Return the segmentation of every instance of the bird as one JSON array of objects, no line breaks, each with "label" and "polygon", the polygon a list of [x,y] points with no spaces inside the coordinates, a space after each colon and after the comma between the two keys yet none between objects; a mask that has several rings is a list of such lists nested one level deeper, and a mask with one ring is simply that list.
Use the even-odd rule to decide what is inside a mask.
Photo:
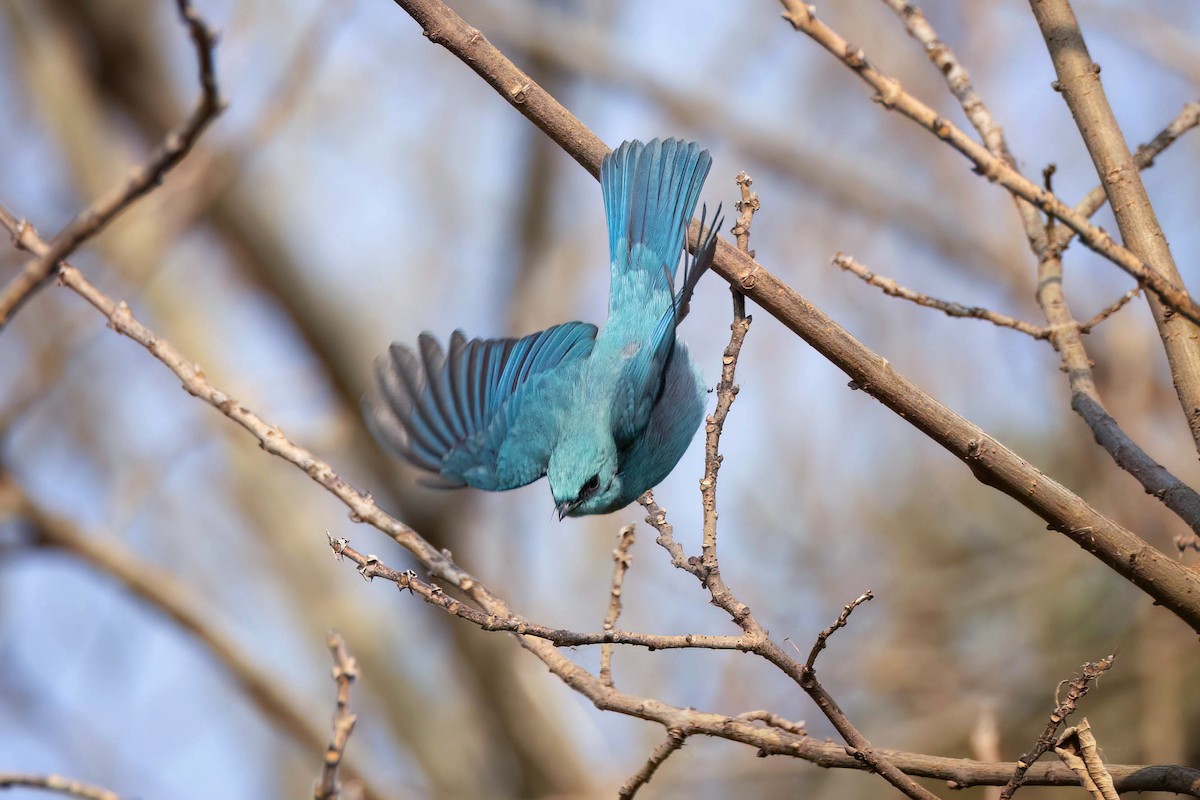
[{"label": "bird", "polygon": [[[420,334],[415,349],[396,342],[374,362],[374,387],[363,399],[364,414],[374,436],[389,452],[423,471],[422,484],[442,488],[472,487],[492,491],[510,490],[547,477],[558,518],[605,514],[625,507],[664,479],[682,458],[703,418],[708,391],[696,363],[676,333],[698,279],[713,263],[721,220],[719,207],[707,232],[702,211],[700,243],[690,261],[682,245],[713,159],[699,144],[671,138],[625,142],[603,158],[600,174],[611,258],[608,315],[602,330],[587,322],[569,321],[520,338],[468,339],[460,329],[453,332],[445,350],[429,332]],[[681,253],[685,275],[676,290]]]}]

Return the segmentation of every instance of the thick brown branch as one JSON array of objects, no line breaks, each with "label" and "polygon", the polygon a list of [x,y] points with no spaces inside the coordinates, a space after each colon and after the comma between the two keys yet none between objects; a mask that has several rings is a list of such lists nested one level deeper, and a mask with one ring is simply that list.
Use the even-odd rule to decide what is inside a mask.
[{"label": "thick brown branch", "polygon": [[[1144,186],[1138,168],[1105,95],[1099,67],[1092,62],[1073,10],[1067,0],[1031,0],[1031,7],[1044,36],[1058,79],[1057,84],[1075,120],[1109,200],[1125,245],[1140,260],[1147,264],[1155,279],[1180,288],[1183,282]],[[1200,450],[1200,331],[1196,324],[1200,321],[1186,312],[1187,320],[1172,312],[1180,309],[1173,298],[1162,297],[1155,291],[1146,295],[1155,319],[1177,393],[1196,447]]]}]

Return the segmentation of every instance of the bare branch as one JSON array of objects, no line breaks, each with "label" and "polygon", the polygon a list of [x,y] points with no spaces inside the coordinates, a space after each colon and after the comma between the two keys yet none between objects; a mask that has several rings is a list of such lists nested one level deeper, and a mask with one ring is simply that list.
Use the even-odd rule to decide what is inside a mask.
[{"label": "bare branch", "polygon": [[907,300],[916,304],[938,310],[952,317],[981,319],[1001,327],[1006,327],[1020,332],[1039,340],[1048,338],[1049,334],[1045,329],[986,308],[964,305],[950,301],[941,300],[905,287],[892,279],[873,272],[852,257],[838,252],[833,259],[833,263],[840,268],[857,276],[869,284],[881,289],[885,294]]},{"label": "bare branch", "polygon": [[794,722],[787,720],[772,712],[765,710],[756,710],[739,714],[737,719],[759,721],[771,727],[777,728],[801,736],[808,736],[804,721]]},{"label": "bare branch", "polygon": [[1056,734],[1060,725],[1075,709],[1077,702],[1089,691],[1091,683],[1101,674],[1111,667],[1115,659],[1115,655],[1110,655],[1094,663],[1088,662],[1083,665],[1079,676],[1069,682],[1067,694],[1062,700],[1056,700],[1056,707],[1052,713],[1043,732],[1031,750],[1021,756],[1017,763],[1017,768],[1001,793],[1001,800],[1008,800],[1025,781],[1026,772],[1044,753],[1054,745]]},{"label": "bare branch", "polygon": [[57,775],[6,773],[0,772],[0,790],[12,788],[32,788],[67,795],[85,800],[121,800],[117,794],[107,789]]},{"label": "bare branch", "polygon": [[872,590],[868,590],[844,606],[842,612],[834,623],[820,632],[817,637],[806,661],[804,668],[808,673],[815,670],[815,662],[820,652],[826,648],[828,640],[834,632],[846,626],[850,615],[856,608],[864,603],[874,599]]},{"label": "bare branch", "polygon": [[877,773],[907,797],[923,800],[936,800],[937,796],[918,784],[907,774],[872,746],[870,742],[852,723],[833,698],[817,679],[815,671],[815,661],[819,653],[826,647],[829,637],[837,630],[845,626],[854,609],[873,598],[873,593],[869,590],[845,606],[836,621],[819,634],[801,671],[799,684],[814,701],[846,742],[848,754],[868,765],[870,770]]},{"label": "bare branch", "polygon": [[[1072,8],[1067,0],[1031,0],[1031,8],[1047,44],[1058,78],[1056,85],[1072,113],[1109,200],[1124,242],[1131,252],[1150,267],[1148,274],[1172,286],[1183,287],[1182,279],[1140,176],[1140,172],[1107,99],[1099,74],[1099,66],[1093,63]],[[1200,450],[1200,338],[1199,319],[1184,311],[1187,321],[1173,312],[1181,309],[1171,297],[1161,297],[1156,289],[1147,297],[1171,371],[1178,399],[1186,418],[1196,447]],[[1154,282],[1146,281],[1152,290]]]},{"label": "bare branch", "polygon": [[699,649],[752,651],[753,643],[745,637],[686,634],[665,635],[630,632],[612,628],[596,633],[585,633],[552,628],[532,622],[517,614],[502,616],[479,610],[449,595],[439,586],[423,581],[411,570],[399,571],[387,566],[375,555],[362,553],[350,546],[347,539],[330,537],[329,543],[336,557],[348,559],[358,567],[359,574],[366,580],[380,578],[396,584],[400,590],[406,590],[434,606],[490,632],[508,632],[542,639],[558,647],[576,647],[615,644],[644,647],[654,650],[681,649]]},{"label": "bare branch", "polygon": [[671,755],[681,749],[685,742],[686,736],[683,732],[677,729],[670,729],[666,740],[655,748],[643,766],[623,784],[618,793],[618,797],[626,800],[635,796],[640,788],[649,782],[659,767]]},{"label": "bare branch", "polygon": [[1126,305],[1131,300],[1139,295],[1141,291],[1140,287],[1135,287],[1127,292],[1120,298],[1105,308],[1098,312],[1086,322],[1079,325],[1080,332],[1085,334],[1089,333],[1102,322],[1114,314]]},{"label": "bare branch", "polygon": [[[603,630],[607,633],[614,630],[622,609],[621,598],[624,578],[631,561],[630,550],[635,540],[636,526],[629,523],[618,532],[618,546],[613,550],[614,570],[610,592],[610,600],[603,624]],[[602,683],[609,686],[613,686],[612,665],[613,643],[605,642],[601,647],[601,662],[599,676]]]},{"label": "bare branch", "polygon": [[347,744],[356,722],[356,715],[350,712],[349,704],[351,683],[359,676],[357,662],[349,653],[341,634],[334,632],[329,635],[327,644],[334,661],[332,675],[337,687],[336,707],[333,722],[333,735],[327,746],[320,777],[314,788],[314,800],[338,800],[341,790],[337,777]]},{"label": "bare branch", "polygon": [[15,311],[36,291],[50,280],[58,264],[135,202],[161,184],[164,176],[188,154],[195,142],[224,106],[219,94],[214,65],[215,34],[191,6],[189,0],[176,0],[180,15],[193,41],[199,66],[199,76],[202,92],[193,111],[183,123],[170,131],[144,164],[136,168],[120,186],[115,187],[83,211],[51,241],[45,251],[29,262],[0,292],[0,332]]},{"label": "bare branch", "polygon": [[[700,485],[703,514],[703,532],[700,565],[702,572],[701,580],[710,593],[714,604],[727,612],[749,637],[756,640],[765,639],[766,631],[754,621],[747,606],[735,597],[722,578],[717,553],[717,479],[723,457],[718,450],[724,425],[739,388],[734,382],[738,358],[752,319],[746,315],[744,296],[737,286],[731,286],[733,313],[730,338],[723,354],[721,376],[716,388],[717,401],[714,411],[707,419],[705,429],[705,469]],[[754,213],[761,207],[757,195],[750,191],[752,180],[742,171],[735,180],[743,196],[736,206],[740,214],[734,226],[739,249],[748,253],[749,235]]]},{"label": "bare branch", "polygon": [[862,50],[854,47],[816,17],[812,6],[800,0],[780,0],[785,9],[783,16],[797,31],[803,32],[839,59],[877,92],[876,99],[884,108],[896,111],[924,127],[970,160],[981,174],[1060,220],[1077,233],[1084,244],[1142,282],[1166,304],[1194,322],[1200,323],[1200,309],[1183,288],[1161,274],[1132,252],[1116,243],[1106,231],[1090,224],[1087,218],[1067,206],[1052,193],[1033,183],[928,106],[903,90],[899,82],[875,68]]}]

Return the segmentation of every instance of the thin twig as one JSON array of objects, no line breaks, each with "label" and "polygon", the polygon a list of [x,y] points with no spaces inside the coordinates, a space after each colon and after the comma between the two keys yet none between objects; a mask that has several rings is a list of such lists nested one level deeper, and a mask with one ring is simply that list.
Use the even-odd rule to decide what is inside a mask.
[{"label": "thin twig", "polygon": [[1039,340],[1049,338],[1048,330],[983,307],[965,306],[956,302],[941,300],[905,287],[893,279],[873,272],[852,257],[839,252],[833,257],[833,263],[840,268],[857,276],[869,284],[882,290],[885,294],[907,300],[916,304],[938,310],[952,317],[981,319],[998,326],[1013,329]]},{"label": "thin twig", "polygon": [[795,722],[785,719],[777,714],[766,710],[755,710],[739,714],[737,719],[759,721],[769,726],[789,732],[799,736],[808,736],[804,721]]},{"label": "thin twig", "polygon": [[652,490],[648,490],[636,500],[647,512],[646,522],[658,532],[656,543],[670,554],[672,563],[675,568],[688,572],[703,583],[703,570],[698,559],[689,559],[682,547],[673,539],[673,527],[668,521],[665,509],[658,505],[654,498]]},{"label": "thin twig", "polygon": [[465,603],[448,594],[438,586],[422,580],[412,570],[400,571],[389,567],[373,554],[365,554],[351,547],[347,539],[330,537],[329,542],[336,558],[346,558],[355,564],[364,579],[382,578],[419,597],[427,603],[490,632],[508,632],[545,640],[558,647],[577,647],[613,644],[644,647],[652,650],[689,649],[731,650],[745,652],[751,652],[754,644],[746,637],[687,634],[662,635],[625,631],[613,628],[591,633],[552,628],[532,622],[518,615],[503,616],[488,613]]},{"label": "thin twig", "polygon": [[1109,655],[1097,662],[1087,662],[1082,666],[1080,674],[1069,682],[1066,696],[1058,701],[1056,692],[1056,705],[1043,731],[1031,750],[1021,756],[1017,763],[1017,768],[1001,792],[1001,800],[1008,800],[1025,781],[1026,772],[1047,750],[1054,746],[1057,732],[1062,723],[1075,709],[1077,703],[1089,690],[1092,682],[1113,665],[1116,655]]},{"label": "thin twig", "polygon": [[814,701],[846,742],[848,754],[868,765],[870,770],[881,776],[907,797],[922,800],[937,800],[935,795],[917,783],[886,756],[874,748],[870,742],[852,723],[834,699],[817,679],[815,669],[816,658],[827,645],[829,637],[839,629],[845,627],[853,610],[874,597],[869,590],[844,606],[835,623],[820,632],[805,663],[800,669],[799,684]]},{"label": "thin twig", "polygon": [[[1118,309],[1136,293],[1137,289],[1081,326],[1070,311],[1063,289],[1061,255],[1075,234],[1069,228],[1055,224],[1051,215],[1043,226],[1034,205],[1013,195],[1031,248],[1038,260],[1037,300],[1049,325],[1040,329],[1060,354],[1071,390],[1072,407],[1091,428],[1097,441],[1119,467],[1136,478],[1147,492],[1161,501],[1191,527],[1194,535],[1200,532],[1200,495],[1162,466],[1125,433],[1104,406],[1097,389],[1082,334]],[[909,32],[923,44],[991,154],[1016,171],[1016,163],[1001,128],[972,87],[966,70],[919,10],[904,0],[884,0],[904,21]],[[1133,159],[1139,170],[1149,165],[1157,154],[1200,121],[1200,102],[1186,107],[1151,143],[1139,149],[1142,157]],[[1105,190],[1102,185],[1077,205],[1073,211],[1087,218],[1101,206]],[[1053,164],[1043,171],[1045,190],[1050,193]]]},{"label": "thin twig", "polygon": [[1200,308],[1181,287],[1177,286],[1131,251],[1115,242],[1107,232],[1091,224],[1087,218],[1067,206],[1052,193],[1033,183],[931,108],[905,91],[897,80],[877,69],[860,49],[855,47],[817,18],[812,6],[801,0],[781,0],[784,10],[783,17],[797,30],[807,35],[840,60],[876,91],[876,99],[884,108],[895,110],[925,128],[969,159],[981,174],[1060,220],[1076,232],[1085,245],[1142,282],[1167,305],[1194,322],[1200,323]]},{"label": "thin twig", "polygon": [[[721,376],[716,388],[716,405],[713,413],[707,418],[705,432],[705,471],[700,483],[703,517],[703,532],[700,565],[703,572],[702,581],[710,593],[714,604],[728,612],[733,620],[753,639],[765,638],[765,631],[751,618],[748,607],[735,597],[722,578],[717,553],[717,479],[723,457],[718,450],[724,425],[739,388],[734,382],[738,358],[752,319],[745,314],[745,297],[737,287],[731,287],[733,310],[730,339],[723,353]],[[748,253],[750,229],[755,212],[761,207],[758,196],[749,190],[753,180],[742,171],[735,180],[742,195],[736,206],[740,214],[734,227],[739,249]]]},{"label": "thin twig", "polygon": [[351,712],[349,705],[351,684],[358,678],[358,663],[349,653],[344,640],[340,634],[332,632],[326,642],[334,662],[332,674],[337,690],[332,736],[326,749],[320,777],[314,787],[314,800],[338,800],[341,790],[338,780],[338,771],[343,759],[347,744],[356,722],[357,716]]},{"label": "thin twig", "polygon": [[686,734],[678,729],[669,729],[666,740],[656,747],[642,767],[621,786],[618,793],[618,797],[627,800],[634,797],[642,786],[646,785],[663,762],[674,753],[682,748],[686,740]]},{"label": "thin twig", "polygon": [[179,13],[192,38],[198,62],[201,95],[189,117],[170,131],[145,163],[133,170],[124,182],[96,200],[53,238],[45,252],[25,264],[21,271],[0,291],[0,332],[11,317],[30,296],[51,279],[57,266],[81,245],[97,234],[117,216],[162,183],[164,176],[185,157],[201,134],[223,109],[224,103],[220,97],[214,66],[215,33],[191,6],[189,0],[177,0]]},{"label": "thin twig", "polygon": [[0,790],[14,788],[32,788],[67,795],[85,800],[120,800],[119,795],[111,790],[54,774],[25,774],[0,772]]},{"label": "thin twig", "polygon": [[804,667],[805,671],[811,673],[815,671],[815,662],[820,652],[826,648],[828,640],[833,633],[847,625],[849,617],[856,608],[866,602],[871,601],[874,597],[872,590],[868,590],[845,606],[834,623],[820,632],[817,637],[806,661]]},{"label": "thin twig", "polygon": [[[622,589],[625,575],[631,562],[630,550],[636,539],[636,525],[630,524],[625,526],[619,531],[617,547],[613,550],[614,568],[610,591],[610,598],[603,624],[603,631],[607,633],[615,630],[616,624],[622,610]],[[601,645],[601,657],[599,675],[601,682],[608,686],[613,686],[612,667],[613,643],[607,642]]]},{"label": "thin twig", "polygon": [[1136,287],[1128,291],[1117,300],[1097,313],[1085,323],[1080,324],[1079,329],[1081,333],[1086,334],[1091,332],[1095,327],[1118,311],[1141,293],[1141,287]]}]

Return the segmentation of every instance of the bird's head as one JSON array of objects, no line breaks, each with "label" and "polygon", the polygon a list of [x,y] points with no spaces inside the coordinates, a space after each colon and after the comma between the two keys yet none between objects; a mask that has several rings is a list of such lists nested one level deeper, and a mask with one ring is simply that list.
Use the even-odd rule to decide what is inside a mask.
[{"label": "bird's head", "polygon": [[611,436],[580,436],[568,437],[553,450],[547,468],[547,474],[555,504],[560,520],[566,516],[579,516],[610,512],[621,493],[620,479],[617,474],[618,461],[616,448]]}]

